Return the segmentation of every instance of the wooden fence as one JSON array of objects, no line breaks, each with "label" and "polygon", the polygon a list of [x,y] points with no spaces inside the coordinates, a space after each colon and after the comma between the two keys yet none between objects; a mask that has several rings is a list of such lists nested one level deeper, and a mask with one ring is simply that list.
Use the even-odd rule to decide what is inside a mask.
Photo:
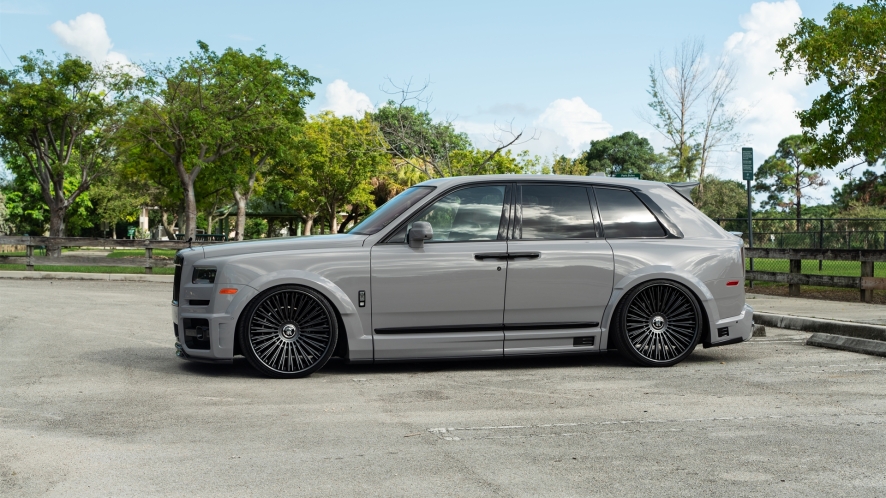
[{"label": "wooden fence", "polygon": [[[191,246],[211,245],[219,242],[203,241],[194,242],[180,241],[169,241],[134,239],[115,239],[68,237],[18,236],[0,236],[0,245],[25,246],[26,256],[0,256],[0,263],[11,264],[25,264],[28,271],[33,271],[35,265],[58,266],[102,266],[125,267],[143,267],[146,274],[153,274],[153,268],[174,267],[173,259],[154,259],[153,249],[182,249]],[[79,247],[141,249],[145,251],[145,258],[110,258],[99,256],[77,256],[65,255],[60,257],[42,256],[35,255],[35,249],[46,248],[60,248],[63,247]]]},{"label": "wooden fence", "polygon": [[[886,262],[886,250],[865,250],[835,249],[831,250],[809,249],[792,249],[746,248],[746,257],[754,259],[780,259],[789,261],[789,273],[778,272],[746,271],[746,280],[785,283],[789,284],[790,295],[796,296],[800,294],[800,285],[852,288],[860,289],[860,299],[864,302],[872,302],[873,290],[886,290],[886,278],[878,278],[874,276],[874,262]],[[802,260],[835,261],[847,261],[860,262],[861,269],[859,277],[802,274]]]}]

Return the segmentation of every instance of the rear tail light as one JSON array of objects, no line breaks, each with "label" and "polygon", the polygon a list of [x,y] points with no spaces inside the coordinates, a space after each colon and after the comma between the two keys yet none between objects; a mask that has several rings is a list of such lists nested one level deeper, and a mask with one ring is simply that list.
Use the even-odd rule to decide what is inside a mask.
[{"label": "rear tail light", "polygon": [[728,286],[738,286],[740,282],[739,280],[732,280],[734,281],[729,281],[725,284]]}]

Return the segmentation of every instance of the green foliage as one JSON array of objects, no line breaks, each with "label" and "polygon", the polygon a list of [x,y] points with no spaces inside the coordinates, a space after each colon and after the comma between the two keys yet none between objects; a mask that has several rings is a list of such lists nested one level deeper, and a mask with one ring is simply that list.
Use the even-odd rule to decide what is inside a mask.
[{"label": "green foliage", "polygon": [[0,154],[17,177],[25,176],[33,179],[40,185],[40,192],[49,210],[50,233],[55,236],[64,236],[67,212],[95,180],[108,172],[120,150],[119,131],[127,111],[134,102],[131,92],[134,79],[121,68],[111,67],[94,68],[89,62],[67,54],[56,61],[47,58],[42,51],[20,57],[20,65],[11,70],[0,70]]},{"label": "green foliage", "polygon": [[754,191],[768,194],[766,198],[760,205],[765,208],[777,208],[789,211],[794,210],[798,219],[802,215],[802,199],[809,196],[805,192],[809,189],[818,189],[827,183],[816,170],[814,159],[814,144],[808,139],[802,135],[793,135],[785,138],[780,141],[775,153],[764,161],[757,171],[755,177]]},{"label": "green foliage", "polygon": [[848,209],[853,206],[859,205],[864,206],[886,207],[886,173],[878,175],[873,170],[865,170],[860,177],[856,177],[851,179],[839,188],[834,188],[833,199],[835,205],[842,209]]},{"label": "green foliage", "polygon": [[[591,141],[589,149],[578,158],[577,164],[582,165],[588,174],[596,172],[604,172],[608,176],[614,176],[618,174],[639,173],[644,180],[666,181],[670,178],[667,171],[666,158],[655,152],[648,139],[640,137],[634,132],[629,131],[619,135],[600,140]],[[576,165],[570,167],[582,171]]]},{"label": "green foliage", "polygon": [[249,218],[246,222],[244,234],[244,239],[253,239],[262,238],[266,236],[268,229],[268,224],[267,220],[260,218]]},{"label": "green foliage", "polygon": [[385,151],[385,145],[375,123],[367,117],[359,120],[347,116],[339,118],[328,111],[311,118],[305,126],[298,145],[287,164],[280,167],[280,172],[285,181],[296,194],[295,207],[309,213],[320,212],[330,227],[330,231],[337,232],[339,227],[338,213],[349,205],[361,206],[368,211],[375,209],[370,179],[376,176],[388,163],[389,157]]},{"label": "green foliage", "polygon": [[830,168],[852,157],[863,157],[870,166],[883,158],[886,151],[886,135],[883,124],[886,113],[886,95],[882,90],[886,84],[886,74],[883,70],[883,48],[886,44],[886,3],[880,0],[868,0],[862,5],[854,6],[843,3],[836,4],[820,25],[812,19],[802,17],[795,26],[794,32],[778,41],[777,48],[783,64],[778,70],[787,74],[795,69],[803,73],[807,86],[822,80],[828,85],[828,91],[815,99],[809,109],[797,112],[805,136],[818,142],[818,148],[814,151],[815,163]]},{"label": "green foliage", "polygon": [[[250,175],[221,160],[226,156],[237,151],[244,152],[254,160],[271,154],[282,140],[289,140],[288,124],[304,120],[304,106],[315,96],[310,87],[320,81],[306,71],[288,63],[279,54],[271,58],[262,47],[250,55],[229,47],[221,55],[209,49],[207,44],[198,42],[199,50],[188,57],[170,61],[166,66],[152,65],[147,67],[142,89],[150,98],[146,99],[136,119],[131,121],[136,136],[162,153],[174,169],[182,189],[186,235],[193,236],[196,230],[197,202],[195,183],[203,168],[213,169],[228,182],[235,186]],[[257,164],[251,162],[238,162],[248,170]]]},{"label": "green foliage", "polygon": [[557,175],[569,175],[584,176],[589,174],[588,169],[584,162],[581,158],[573,159],[572,159],[562,155],[556,157],[553,163],[552,168],[553,173]]},{"label": "green foliage", "polygon": [[699,198],[698,189],[693,190],[693,199],[696,203],[696,207],[712,219],[734,218],[745,217],[747,213],[747,191],[744,183],[733,180],[724,180],[708,174],[704,179],[705,191],[703,198]]},{"label": "green foliage", "polygon": [[472,150],[472,144],[466,133],[456,132],[451,122],[443,121],[435,122],[428,111],[389,100],[386,104],[378,109],[375,113],[369,114],[371,120],[375,122],[387,145],[387,149],[392,157],[409,162],[429,176],[454,176],[455,159],[451,155],[456,152],[467,152]]}]

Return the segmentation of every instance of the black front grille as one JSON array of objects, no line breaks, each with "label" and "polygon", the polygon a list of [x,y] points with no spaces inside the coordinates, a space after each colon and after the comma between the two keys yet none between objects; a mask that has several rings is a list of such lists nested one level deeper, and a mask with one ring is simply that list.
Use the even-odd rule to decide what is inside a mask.
[{"label": "black front grille", "polygon": [[175,265],[174,281],[173,296],[172,300],[177,306],[179,299],[180,290],[182,271],[182,266],[180,263]]}]

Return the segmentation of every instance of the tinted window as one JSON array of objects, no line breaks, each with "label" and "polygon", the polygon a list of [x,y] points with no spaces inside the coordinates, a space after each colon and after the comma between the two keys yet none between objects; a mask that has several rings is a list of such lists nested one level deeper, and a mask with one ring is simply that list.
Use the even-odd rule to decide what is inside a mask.
[{"label": "tinted window", "polygon": [[596,229],[586,188],[577,186],[541,185],[523,185],[521,203],[522,209],[522,227],[519,239],[561,239],[596,238]]},{"label": "tinted window", "polygon": [[363,235],[371,235],[376,233],[389,224],[407,210],[429,194],[433,189],[433,187],[412,187],[407,189],[384,204],[359,224],[351,229],[348,233]]},{"label": "tinted window", "polygon": [[433,229],[433,239],[425,243],[497,240],[501,221],[505,196],[505,187],[485,185],[461,189],[446,195],[424,210],[393,238],[389,242],[404,242],[406,230],[416,221],[422,221],[430,223]]},{"label": "tinted window", "polygon": [[663,237],[665,234],[663,229],[654,216],[634,194],[627,190],[600,188],[594,188],[595,193],[604,231],[604,237],[609,238],[654,237]]}]

